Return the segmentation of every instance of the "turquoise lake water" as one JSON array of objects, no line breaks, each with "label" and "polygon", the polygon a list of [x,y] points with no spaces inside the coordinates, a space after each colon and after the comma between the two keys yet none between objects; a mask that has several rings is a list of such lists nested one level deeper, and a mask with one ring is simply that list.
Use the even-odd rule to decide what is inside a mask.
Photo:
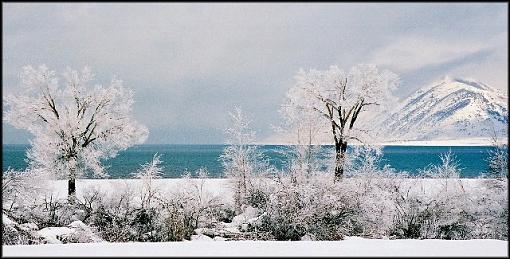
[{"label": "turquoise lake water", "polygon": [[[131,174],[140,168],[140,165],[150,160],[156,152],[162,155],[165,179],[179,177],[186,171],[194,172],[200,168],[206,168],[211,177],[223,177],[223,169],[219,157],[223,151],[225,145],[138,145],[121,152],[114,158],[108,160],[103,163],[107,168],[110,178],[131,178]],[[472,178],[480,176],[488,168],[487,159],[491,147],[483,146],[385,146],[383,150],[383,163],[389,165],[399,171],[406,171],[412,174],[416,174],[422,169],[431,164],[439,165],[441,162],[439,156],[451,150],[458,160],[461,169],[461,177]],[[25,155],[28,145],[2,145],[2,168],[4,172],[9,167],[18,170],[26,169]],[[266,156],[271,164],[280,169],[285,168],[287,159],[283,153],[289,147],[278,145],[260,145],[260,149]],[[324,154],[331,150],[332,146],[323,146]]]}]

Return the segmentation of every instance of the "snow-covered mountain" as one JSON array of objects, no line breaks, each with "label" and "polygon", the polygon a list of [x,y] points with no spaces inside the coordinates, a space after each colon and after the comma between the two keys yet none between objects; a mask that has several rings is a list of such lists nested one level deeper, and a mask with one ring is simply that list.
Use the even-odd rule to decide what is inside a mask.
[{"label": "snow-covered mountain", "polygon": [[433,140],[444,139],[491,138],[493,129],[497,131],[498,138],[507,138],[508,119],[507,96],[503,95],[500,91],[480,82],[464,79],[454,79],[446,77],[441,80],[419,90],[404,100],[395,109],[383,122],[381,126],[387,134],[388,139],[397,140]]}]

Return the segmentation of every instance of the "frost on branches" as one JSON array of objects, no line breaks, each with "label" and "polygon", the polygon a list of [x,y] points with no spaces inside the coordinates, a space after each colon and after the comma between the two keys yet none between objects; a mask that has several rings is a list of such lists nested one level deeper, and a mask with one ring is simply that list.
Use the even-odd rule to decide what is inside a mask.
[{"label": "frost on branches", "polygon": [[250,122],[240,108],[237,107],[234,111],[229,113],[231,121],[231,127],[227,128],[225,131],[227,135],[227,144],[228,144],[220,158],[225,169],[225,174],[228,178],[232,179],[235,191],[234,198],[236,210],[240,211],[242,205],[247,196],[252,185],[252,179],[254,174],[258,169],[257,167],[261,165],[258,161],[262,158],[262,154],[254,144],[255,138],[255,133],[249,126]]},{"label": "frost on branches", "polygon": [[142,208],[149,207],[151,206],[151,202],[157,192],[156,186],[155,188],[152,180],[162,178],[164,167],[160,164],[162,164],[161,155],[157,153],[153,157],[151,161],[146,163],[141,166],[141,169],[134,173],[134,177],[143,181],[143,186],[141,192],[141,198]]},{"label": "frost on branches", "polygon": [[23,67],[21,74],[21,82],[22,92],[17,95],[9,95],[4,100],[7,109],[4,114],[4,120],[17,128],[28,130],[34,137],[27,155],[30,168],[42,169],[55,174],[61,178],[65,177],[69,180],[68,193],[70,197],[75,195],[75,179],[90,170],[96,176],[105,176],[106,174],[99,160],[114,157],[119,151],[146,140],[148,133],[147,128],[135,121],[130,115],[133,102],[133,91],[123,86],[122,81],[114,78],[107,86],[92,84],[93,75],[89,69],[85,68],[80,72],[68,68],[60,80],[53,71],[43,65],[36,68],[29,66]]},{"label": "frost on branches", "polygon": [[483,175],[486,177],[493,178],[501,180],[507,180],[508,176],[508,166],[509,168],[508,159],[508,143],[501,143],[498,139],[497,135],[495,131],[493,131],[491,139],[492,148],[489,152],[488,162],[489,164],[489,168],[488,172]]},{"label": "frost on branches", "polygon": [[398,75],[388,71],[381,71],[374,65],[357,65],[346,72],[333,65],[328,70],[322,71],[317,70],[301,71],[296,76],[297,83],[289,91],[287,96],[291,105],[300,110],[313,110],[323,118],[323,123],[329,127],[333,136],[335,147],[335,179],[343,178],[346,151],[348,142],[352,140],[362,141],[363,135],[367,133],[366,129],[355,127],[356,122],[359,121],[360,115],[371,107],[378,105],[381,112],[395,98],[392,94],[398,83]]},{"label": "frost on branches", "polygon": [[290,152],[286,153],[290,158],[291,163],[289,167],[291,176],[294,181],[305,176],[301,174],[309,175],[319,170],[321,164],[318,158],[321,151],[319,136],[328,129],[321,122],[322,118],[312,109],[313,99],[294,93],[301,89],[293,88],[288,92],[284,101],[279,110],[282,120],[282,126],[277,128],[277,130],[291,137],[291,141]]}]

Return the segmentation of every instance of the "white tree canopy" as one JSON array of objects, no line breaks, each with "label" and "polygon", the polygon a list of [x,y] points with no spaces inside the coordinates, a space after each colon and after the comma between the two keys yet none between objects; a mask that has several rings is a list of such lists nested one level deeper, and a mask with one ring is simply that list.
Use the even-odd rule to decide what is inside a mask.
[{"label": "white tree canopy", "polygon": [[[314,111],[329,123],[336,123],[337,128],[343,128],[344,132],[336,132],[341,135],[347,140],[352,139],[358,140],[359,135],[366,133],[366,125],[361,125],[359,115],[370,108],[377,105],[377,109],[372,109],[373,112],[379,113],[389,108],[389,104],[393,103],[398,99],[392,94],[398,85],[399,79],[397,75],[387,70],[380,71],[375,64],[360,64],[353,67],[347,72],[335,66],[331,66],[328,70],[322,71],[312,69],[308,71],[300,70],[296,76],[296,85],[287,92],[287,99],[295,113],[302,114],[307,118],[311,116],[309,112]],[[369,118],[374,114],[363,114],[364,117]],[[358,125],[362,127],[355,127]]]},{"label": "white tree canopy", "polygon": [[114,78],[107,86],[91,84],[94,76],[89,68],[85,68],[80,72],[68,68],[61,83],[55,72],[43,65],[36,68],[29,66],[23,67],[21,74],[21,93],[17,95],[10,95],[5,97],[4,104],[7,108],[3,115],[5,121],[20,129],[26,129],[36,137],[32,140],[32,146],[27,155],[30,167],[48,169],[63,177],[70,169],[75,170],[77,175],[83,174],[88,168],[97,176],[104,176],[105,172],[99,160],[115,156],[119,150],[123,150],[135,144],[144,142],[148,134],[148,129],[133,119],[130,115],[133,102],[133,91],[123,86],[122,81]]}]

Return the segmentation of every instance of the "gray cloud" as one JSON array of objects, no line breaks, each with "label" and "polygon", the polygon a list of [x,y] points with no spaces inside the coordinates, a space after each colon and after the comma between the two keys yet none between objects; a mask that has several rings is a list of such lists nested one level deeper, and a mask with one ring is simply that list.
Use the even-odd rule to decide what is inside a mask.
[{"label": "gray cloud", "polygon": [[[346,3],[260,4],[168,4],[33,4],[11,3],[3,4],[4,56],[3,94],[15,92],[18,84],[17,75],[23,65],[44,63],[60,72],[67,66],[79,68],[87,64],[93,68],[99,82],[106,82],[115,74],[136,91],[135,117],[152,130],[147,143],[223,143],[223,129],[228,121],[226,112],[238,104],[250,114],[261,139],[273,134],[270,125],[279,123],[278,107],[286,91],[293,83],[293,77],[299,68],[326,68],[333,63],[346,68],[360,62],[376,62],[386,68],[390,68],[402,75],[402,93],[408,93],[446,73],[452,76],[469,76],[488,83],[502,90],[506,89],[508,44],[506,40],[508,16],[507,4],[350,4]],[[16,142],[23,138],[22,132],[4,126],[3,143]],[[398,49],[407,51],[398,57]],[[408,47],[410,41],[417,46]]]}]

